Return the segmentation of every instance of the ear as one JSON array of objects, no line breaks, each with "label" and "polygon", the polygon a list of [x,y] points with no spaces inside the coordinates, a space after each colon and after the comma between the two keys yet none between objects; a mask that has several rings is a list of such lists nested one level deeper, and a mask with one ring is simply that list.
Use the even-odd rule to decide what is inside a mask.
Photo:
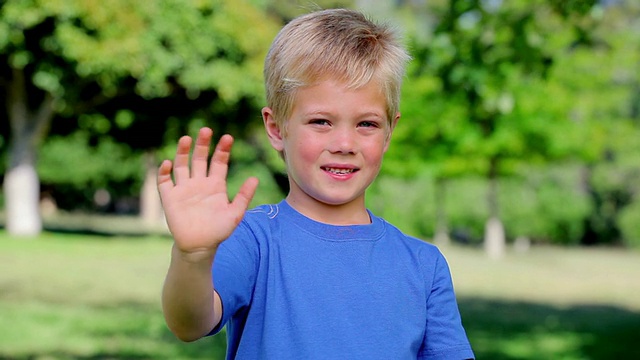
[{"label": "ear", "polygon": [[384,149],[384,153],[388,150],[390,143],[392,134],[401,116],[400,112],[398,112],[395,117],[392,121],[385,140]]},{"label": "ear", "polygon": [[282,132],[275,120],[273,115],[273,111],[268,107],[264,107],[261,111],[265,128],[270,142],[273,148],[279,152],[281,152],[284,150],[284,146]]}]

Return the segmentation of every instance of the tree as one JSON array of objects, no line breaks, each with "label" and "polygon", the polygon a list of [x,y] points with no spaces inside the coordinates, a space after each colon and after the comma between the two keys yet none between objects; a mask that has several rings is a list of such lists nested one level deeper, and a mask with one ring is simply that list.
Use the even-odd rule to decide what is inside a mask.
[{"label": "tree", "polygon": [[280,19],[284,23],[288,22],[298,16],[315,10],[333,8],[347,7],[352,7],[355,0],[317,0],[313,1],[301,0],[262,0],[268,13]]},{"label": "tree", "polygon": [[[0,6],[0,73],[10,127],[10,144],[3,188],[6,202],[7,230],[15,235],[36,235],[42,227],[38,209],[39,181],[36,169],[37,152],[54,118],[60,121],[77,118],[78,114],[95,112],[98,107],[110,107],[115,115],[114,103],[124,109],[134,103],[139,106],[152,99],[177,98],[192,100],[179,102],[181,114],[192,114],[203,108],[228,107],[243,101],[250,103],[262,98],[261,69],[266,49],[278,27],[252,4],[244,1],[221,0],[208,2],[169,0],[146,2],[135,2],[124,0],[96,1],[70,0],[57,2],[8,0]],[[158,147],[164,137],[163,131],[151,132],[154,128],[147,123],[148,144],[136,139],[129,143],[148,148]],[[127,133],[126,128],[139,121],[135,116],[132,123],[119,129],[121,134]],[[170,111],[158,120],[166,122],[172,116]]]},{"label": "tree", "polygon": [[[571,91],[571,118],[578,126],[576,134],[582,141],[579,154],[583,171],[583,186],[591,201],[593,210],[584,220],[585,235],[580,242],[584,245],[603,244],[633,244],[637,239],[634,235],[630,212],[638,208],[638,182],[640,151],[638,140],[640,136],[640,74],[637,70],[640,63],[640,37],[636,30],[639,24],[640,4],[633,1],[612,1],[606,6],[599,8],[595,15],[599,18],[599,27],[591,27],[589,32],[575,31],[581,35],[558,62],[553,78]],[[583,23],[582,28],[589,26]]]},{"label": "tree", "polygon": [[[416,63],[410,72],[404,99],[405,118],[420,118],[424,125],[419,130],[411,129],[411,133],[395,134],[398,142],[427,144],[419,150],[409,151],[417,157],[429,159],[435,165],[437,181],[441,190],[448,178],[473,173],[480,174],[488,178],[487,204],[489,215],[485,232],[485,247],[490,256],[499,257],[503,254],[506,240],[499,213],[498,180],[500,176],[516,174],[520,165],[530,162],[541,162],[566,155],[569,149],[563,146],[559,135],[571,124],[567,116],[568,109],[548,100],[548,96],[529,97],[533,91],[542,96],[548,89],[545,82],[556,55],[545,40],[558,30],[564,34],[571,25],[566,19],[572,16],[583,16],[594,6],[594,1],[508,1],[451,0],[430,2],[428,8],[415,7],[412,12],[419,15],[419,21],[431,21],[428,33],[417,31],[413,34],[411,43]],[[419,110],[421,102],[431,110]],[[576,31],[582,36],[587,31]],[[406,162],[407,152],[402,153]],[[414,26],[421,30],[425,26]]]}]

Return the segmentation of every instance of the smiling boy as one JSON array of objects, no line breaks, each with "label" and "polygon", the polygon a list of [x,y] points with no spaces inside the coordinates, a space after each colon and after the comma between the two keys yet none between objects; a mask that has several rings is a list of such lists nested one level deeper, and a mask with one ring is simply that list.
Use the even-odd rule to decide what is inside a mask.
[{"label": "smiling boy", "polygon": [[391,122],[387,120],[384,98],[377,83],[371,82],[357,89],[347,89],[344,84],[331,80],[325,80],[298,90],[292,110],[286,121],[286,137],[270,108],[264,108],[262,112],[268,135],[273,147],[283,153],[291,186],[286,200],[293,208],[317,221],[339,225],[368,224],[370,220],[364,204],[365,191],[378,174],[384,153],[388,148],[391,131],[400,115],[395,116]]},{"label": "smiling boy", "polygon": [[267,105],[261,112],[271,146],[283,156],[291,188],[285,199],[277,204],[259,206],[246,211],[258,185],[256,178],[247,179],[231,203],[226,190],[227,169],[233,138],[224,134],[218,143],[209,164],[207,158],[213,131],[200,129],[189,165],[192,139],[185,136],[179,140],[174,163],[166,159],[159,168],[158,185],[169,228],[174,238],[171,261],[162,294],[163,310],[168,326],[181,340],[190,341],[216,333],[227,325],[227,359],[470,359],[474,356],[462,326],[447,262],[435,246],[408,236],[365,208],[365,192],[377,175],[400,115],[398,110],[400,87],[408,56],[389,27],[374,24],[356,11],[338,9],[314,12],[290,21],[278,34],[265,61]]}]

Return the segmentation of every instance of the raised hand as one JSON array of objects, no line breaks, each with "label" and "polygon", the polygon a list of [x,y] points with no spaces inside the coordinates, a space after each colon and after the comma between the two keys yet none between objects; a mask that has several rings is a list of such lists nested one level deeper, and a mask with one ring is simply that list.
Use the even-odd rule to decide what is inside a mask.
[{"label": "raised hand", "polygon": [[[257,178],[250,178],[246,180],[235,197],[230,201],[227,192],[227,178],[228,165],[233,139],[230,135],[222,136],[215,149],[209,165],[207,160],[213,132],[208,128],[202,128],[199,132],[189,167],[189,154],[193,140],[188,135],[179,139],[175,158],[173,163],[169,160],[162,161],[158,174],[158,187],[169,229],[173,236],[177,249],[183,253],[210,253],[233,232],[241,220],[255,193],[258,183]],[[171,178],[172,170],[175,182]]]}]

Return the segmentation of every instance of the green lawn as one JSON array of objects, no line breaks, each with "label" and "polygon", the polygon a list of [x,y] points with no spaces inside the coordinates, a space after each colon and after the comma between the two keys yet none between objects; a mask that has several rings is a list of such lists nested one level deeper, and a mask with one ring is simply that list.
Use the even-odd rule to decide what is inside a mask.
[{"label": "green lawn", "polygon": [[[128,237],[49,233],[33,240],[17,240],[0,233],[0,359],[221,359],[224,353],[224,336],[217,336],[189,344],[178,342],[166,328],[160,310],[160,290],[168,262],[170,238],[134,236]],[[443,251],[451,265],[464,323],[478,359],[640,359],[640,253],[598,249],[562,249],[540,248],[525,254],[512,254],[500,261],[489,261],[479,250],[447,246]]]},{"label": "green lawn", "polygon": [[605,249],[583,249],[536,248],[525,254],[511,254],[501,261],[491,261],[477,251],[459,248],[445,248],[444,252],[450,262],[465,327],[479,359],[564,359],[568,360],[589,359],[599,360],[622,359],[640,359],[638,343],[640,339],[640,252]]}]

